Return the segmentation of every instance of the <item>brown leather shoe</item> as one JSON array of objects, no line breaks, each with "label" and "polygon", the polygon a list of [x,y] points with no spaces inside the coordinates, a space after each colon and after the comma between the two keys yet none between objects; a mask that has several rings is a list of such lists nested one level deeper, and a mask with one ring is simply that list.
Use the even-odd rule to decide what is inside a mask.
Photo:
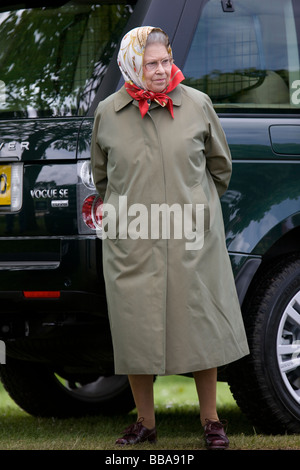
[{"label": "brown leather shoe", "polygon": [[148,429],[142,425],[144,418],[140,418],[137,422],[133,424],[124,430],[124,436],[116,440],[116,444],[121,445],[136,444],[142,442],[148,441],[151,443],[155,443],[157,438],[156,428]]},{"label": "brown leather shoe", "polygon": [[204,427],[204,433],[205,441],[207,449],[212,450],[221,450],[229,448],[229,441],[226,435],[224,428],[225,423],[218,421],[213,421],[206,419],[206,424]]}]

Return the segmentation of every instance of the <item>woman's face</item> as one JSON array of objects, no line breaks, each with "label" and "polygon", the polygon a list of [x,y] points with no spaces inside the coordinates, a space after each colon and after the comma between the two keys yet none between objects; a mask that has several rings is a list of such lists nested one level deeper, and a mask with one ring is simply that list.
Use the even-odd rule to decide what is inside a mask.
[{"label": "woman's face", "polygon": [[163,44],[158,43],[154,43],[148,45],[145,49],[144,55],[143,68],[144,76],[146,87],[149,91],[157,92],[161,92],[165,90],[169,83],[171,73],[172,63],[170,57],[166,48]]}]

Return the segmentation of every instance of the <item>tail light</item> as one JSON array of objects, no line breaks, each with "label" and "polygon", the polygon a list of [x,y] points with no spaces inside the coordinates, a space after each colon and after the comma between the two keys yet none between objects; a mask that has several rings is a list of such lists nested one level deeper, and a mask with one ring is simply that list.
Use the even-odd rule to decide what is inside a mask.
[{"label": "tail light", "polygon": [[23,293],[24,297],[29,299],[38,298],[60,298],[60,291],[23,291]]},{"label": "tail light", "polygon": [[89,228],[94,229],[101,229],[102,225],[102,217],[103,213],[102,209],[103,205],[103,202],[100,196],[94,194],[89,196],[84,200],[82,208],[82,217],[84,222]]}]

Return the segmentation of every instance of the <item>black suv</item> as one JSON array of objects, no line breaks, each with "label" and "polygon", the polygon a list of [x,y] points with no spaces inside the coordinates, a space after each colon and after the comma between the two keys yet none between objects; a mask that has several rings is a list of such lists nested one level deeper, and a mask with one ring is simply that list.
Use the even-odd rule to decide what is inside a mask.
[{"label": "black suv", "polygon": [[98,198],[91,175],[90,162],[90,144],[94,112],[98,103],[123,84],[116,60],[120,38],[129,30],[140,25],[159,26],[170,35],[176,64],[184,71],[185,84],[203,91],[211,97],[228,139],[234,162],[230,186],[222,200],[227,243],[244,317],[251,353],[248,357],[219,371],[219,380],[228,381],[239,406],[263,432],[300,432],[300,70],[300,2],[296,0],[275,0],[268,2],[257,0],[114,0],[106,1],[80,0],[66,1],[2,0],[0,10],[0,345],[6,349],[5,363],[1,367],[1,380],[15,402],[33,415],[61,417],[94,413],[127,412],[134,407],[126,376],[115,376],[101,261],[101,241],[96,234]]}]

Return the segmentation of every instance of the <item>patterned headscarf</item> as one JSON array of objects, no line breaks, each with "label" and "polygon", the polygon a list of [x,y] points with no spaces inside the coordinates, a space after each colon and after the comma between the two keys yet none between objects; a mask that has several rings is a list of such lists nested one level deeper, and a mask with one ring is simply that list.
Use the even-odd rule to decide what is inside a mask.
[{"label": "patterned headscarf", "polygon": [[[146,44],[149,34],[155,29],[163,32],[160,28],[156,28],[151,26],[146,26],[133,29],[124,36],[121,42],[117,60],[125,82],[125,87],[128,93],[135,99],[139,101],[139,107],[143,118],[150,106],[149,101],[155,101],[163,107],[167,106],[173,118],[173,106],[171,98],[166,94],[174,89],[184,78],[182,72],[173,64],[171,72],[170,83],[164,93],[155,93],[147,90],[143,72],[143,61]],[[169,45],[168,50],[169,56],[172,57],[172,50]]]},{"label": "patterned headscarf", "polygon": [[[120,48],[117,60],[125,82],[132,82],[139,87],[145,89],[145,82],[143,74],[143,58],[147,40],[149,35],[153,29],[160,30],[160,28],[155,28],[151,26],[146,26],[142,27],[138,27],[130,31],[123,37]],[[168,53],[172,58],[172,51],[169,47]]]}]

